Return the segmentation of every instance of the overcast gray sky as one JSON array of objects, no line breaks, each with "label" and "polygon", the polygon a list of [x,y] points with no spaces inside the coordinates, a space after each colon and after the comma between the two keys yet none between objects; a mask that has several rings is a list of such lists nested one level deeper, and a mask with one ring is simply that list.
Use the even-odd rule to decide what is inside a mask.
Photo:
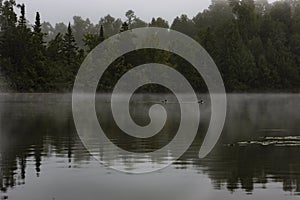
[{"label": "overcast gray sky", "polygon": [[51,23],[72,21],[72,16],[77,15],[88,18],[93,22],[98,22],[100,18],[108,14],[110,14],[116,18],[124,18],[124,13],[130,9],[134,10],[137,16],[146,21],[149,22],[152,17],[163,17],[171,23],[175,17],[182,14],[186,14],[190,17],[195,16],[200,11],[209,6],[211,0],[17,0],[17,3],[25,3],[27,18],[30,22],[34,22],[34,16],[37,11],[41,12],[42,21],[50,21]]},{"label": "overcast gray sky", "polygon": [[147,22],[150,22],[152,17],[162,17],[171,23],[176,16],[183,14],[187,14],[190,18],[196,15],[196,14],[209,6],[211,0],[17,0],[18,3],[26,3],[27,18],[30,22],[34,22],[35,13],[39,11],[43,21],[48,21],[54,24],[58,22],[72,22],[72,16],[77,15],[81,16],[84,18],[89,18],[92,22],[97,23],[101,17],[110,14],[114,17],[124,19],[124,14],[127,10],[131,9],[135,11],[136,15]]}]

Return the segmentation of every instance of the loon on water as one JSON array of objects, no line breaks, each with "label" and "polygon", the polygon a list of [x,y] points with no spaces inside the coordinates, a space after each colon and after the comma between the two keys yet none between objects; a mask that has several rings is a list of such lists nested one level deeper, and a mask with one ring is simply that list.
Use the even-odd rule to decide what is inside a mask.
[{"label": "loon on water", "polygon": [[204,104],[205,103],[204,100],[201,100],[197,102],[200,104]]},{"label": "loon on water", "polygon": [[160,101],[165,104],[169,101],[165,100],[167,99]]}]

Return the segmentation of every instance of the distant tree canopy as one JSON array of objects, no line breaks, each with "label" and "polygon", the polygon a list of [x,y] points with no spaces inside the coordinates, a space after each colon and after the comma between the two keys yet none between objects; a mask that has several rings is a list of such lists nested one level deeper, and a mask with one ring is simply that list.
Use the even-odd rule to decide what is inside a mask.
[{"label": "distant tree canopy", "polygon": [[[148,24],[136,16],[133,10],[125,12],[126,20],[116,19],[109,15],[100,19],[98,24],[94,24],[88,19],[84,19],[79,16],[73,16],[73,22],[68,24],[58,23],[53,26],[48,22],[41,22],[41,16],[39,12],[36,13],[36,19],[33,25],[29,24],[25,15],[26,5],[18,4],[13,0],[0,0],[0,72],[13,90],[20,92],[58,92],[71,91],[77,72],[86,55],[100,43],[109,37],[120,32],[139,27],[155,27],[170,28],[188,35],[200,43],[209,53],[216,63],[223,77],[227,91],[232,92],[259,91],[299,91],[300,87],[300,0],[288,0],[269,3],[265,0],[212,0],[211,5],[191,19],[185,14],[178,17],[170,24],[160,17],[154,18]],[[200,80],[198,75],[190,64],[177,56],[163,51],[141,50],[123,56],[114,62],[105,73],[106,77],[99,82],[102,91],[110,91],[119,77],[132,67],[152,61],[168,65],[181,72],[192,84],[197,91],[205,91],[205,84]],[[155,91],[165,91],[161,88],[148,86],[148,90]],[[15,14],[18,8],[20,15]]]}]

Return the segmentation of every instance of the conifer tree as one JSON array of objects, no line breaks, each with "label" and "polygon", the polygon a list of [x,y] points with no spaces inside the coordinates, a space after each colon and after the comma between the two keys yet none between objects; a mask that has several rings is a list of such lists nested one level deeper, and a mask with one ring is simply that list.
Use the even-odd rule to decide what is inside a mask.
[{"label": "conifer tree", "polygon": [[77,51],[78,49],[76,45],[77,45],[75,40],[71,26],[71,25],[69,22],[68,28],[66,34],[65,34],[63,39],[64,43],[64,48],[63,46],[64,53],[66,57],[66,64],[68,65],[72,65],[74,63],[74,59],[75,59],[77,55]]},{"label": "conifer tree", "polygon": [[104,39],[104,33],[103,26],[101,23],[100,30],[99,41],[100,43],[104,41],[105,37]]},{"label": "conifer tree", "polygon": [[19,21],[19,27],[26,27],[26,23],[25,10],[25,5],[23,4],[17,6],[21,9],[20,10],[21,14],[18,23]]},{"label": "conifer tree", "polygon": [[39,12],[37,12],[36,15],[35,25],[33,26],[34,32],[34,33],[38,34],[41,33],[41,21]]}]

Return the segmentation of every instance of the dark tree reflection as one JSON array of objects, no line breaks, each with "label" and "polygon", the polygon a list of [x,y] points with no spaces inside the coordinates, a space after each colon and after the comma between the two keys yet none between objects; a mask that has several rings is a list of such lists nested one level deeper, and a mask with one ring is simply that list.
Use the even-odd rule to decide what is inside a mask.
[{"label": "dark tree reflection", "polygon": [[[257,188],[268,188],[268,183],[281,183],[283,191],[296,195],[300,195],[300,146],[280,146],[257,143],[251,144],[251,141],[257,141],[266,136],[271,137],[297,136],[299,128],[299,106],[297,107],[298,96],[277,97],[268,96],[268,98],[258,96],[249,98],[243,98],[232,95],[229,98],[229,110],[226,123],[222,137],[213,152],[206,158],[201,160],[197,157],[202,138],[207,128],[209,113],[204,108],[198,135],[194,143],[190,148],[179,160],[174,163],[173,167],[179,170],[193,169],[196,173],[206,174],[211,179],[213,186],[216,190],[227,190],[233,192],[241,189],[250,194]],[[38,178],[43,172],[42,167],[47,158],[62,158],[66,168],[71,168],[82,161],[88,161],[92,159],[79,140],[73,122],[69,95],[13,95],[5,98],[0,103],[1,114],[0,141],[0,190],[5,193],[9,189],[26,183],[27,169],[33,167]],[[113,123],[108,122],[108,118],[102,118],[111,137],[129,149],[147,148],[149,150],[153,150],[172,139],[173,135],[166,134],[177,129],[178,124],[173,125],[168,121],[163,134],[153,141],[139,144],[135,141],[127,142],[127,136],[123,136],[115,127]],[[178,122],[177,108],[168,105],[168,110]],[[141,103],[131,112],[134,116],[139,110],[148,110],[143,108]],[[139,116],[140,124],[148,120]],[[292,139],[297,145],[298,138]],[[150,162],[161,162],[161,160],[153,160]],[[120,156],[126,162],[127,158]]]}]

